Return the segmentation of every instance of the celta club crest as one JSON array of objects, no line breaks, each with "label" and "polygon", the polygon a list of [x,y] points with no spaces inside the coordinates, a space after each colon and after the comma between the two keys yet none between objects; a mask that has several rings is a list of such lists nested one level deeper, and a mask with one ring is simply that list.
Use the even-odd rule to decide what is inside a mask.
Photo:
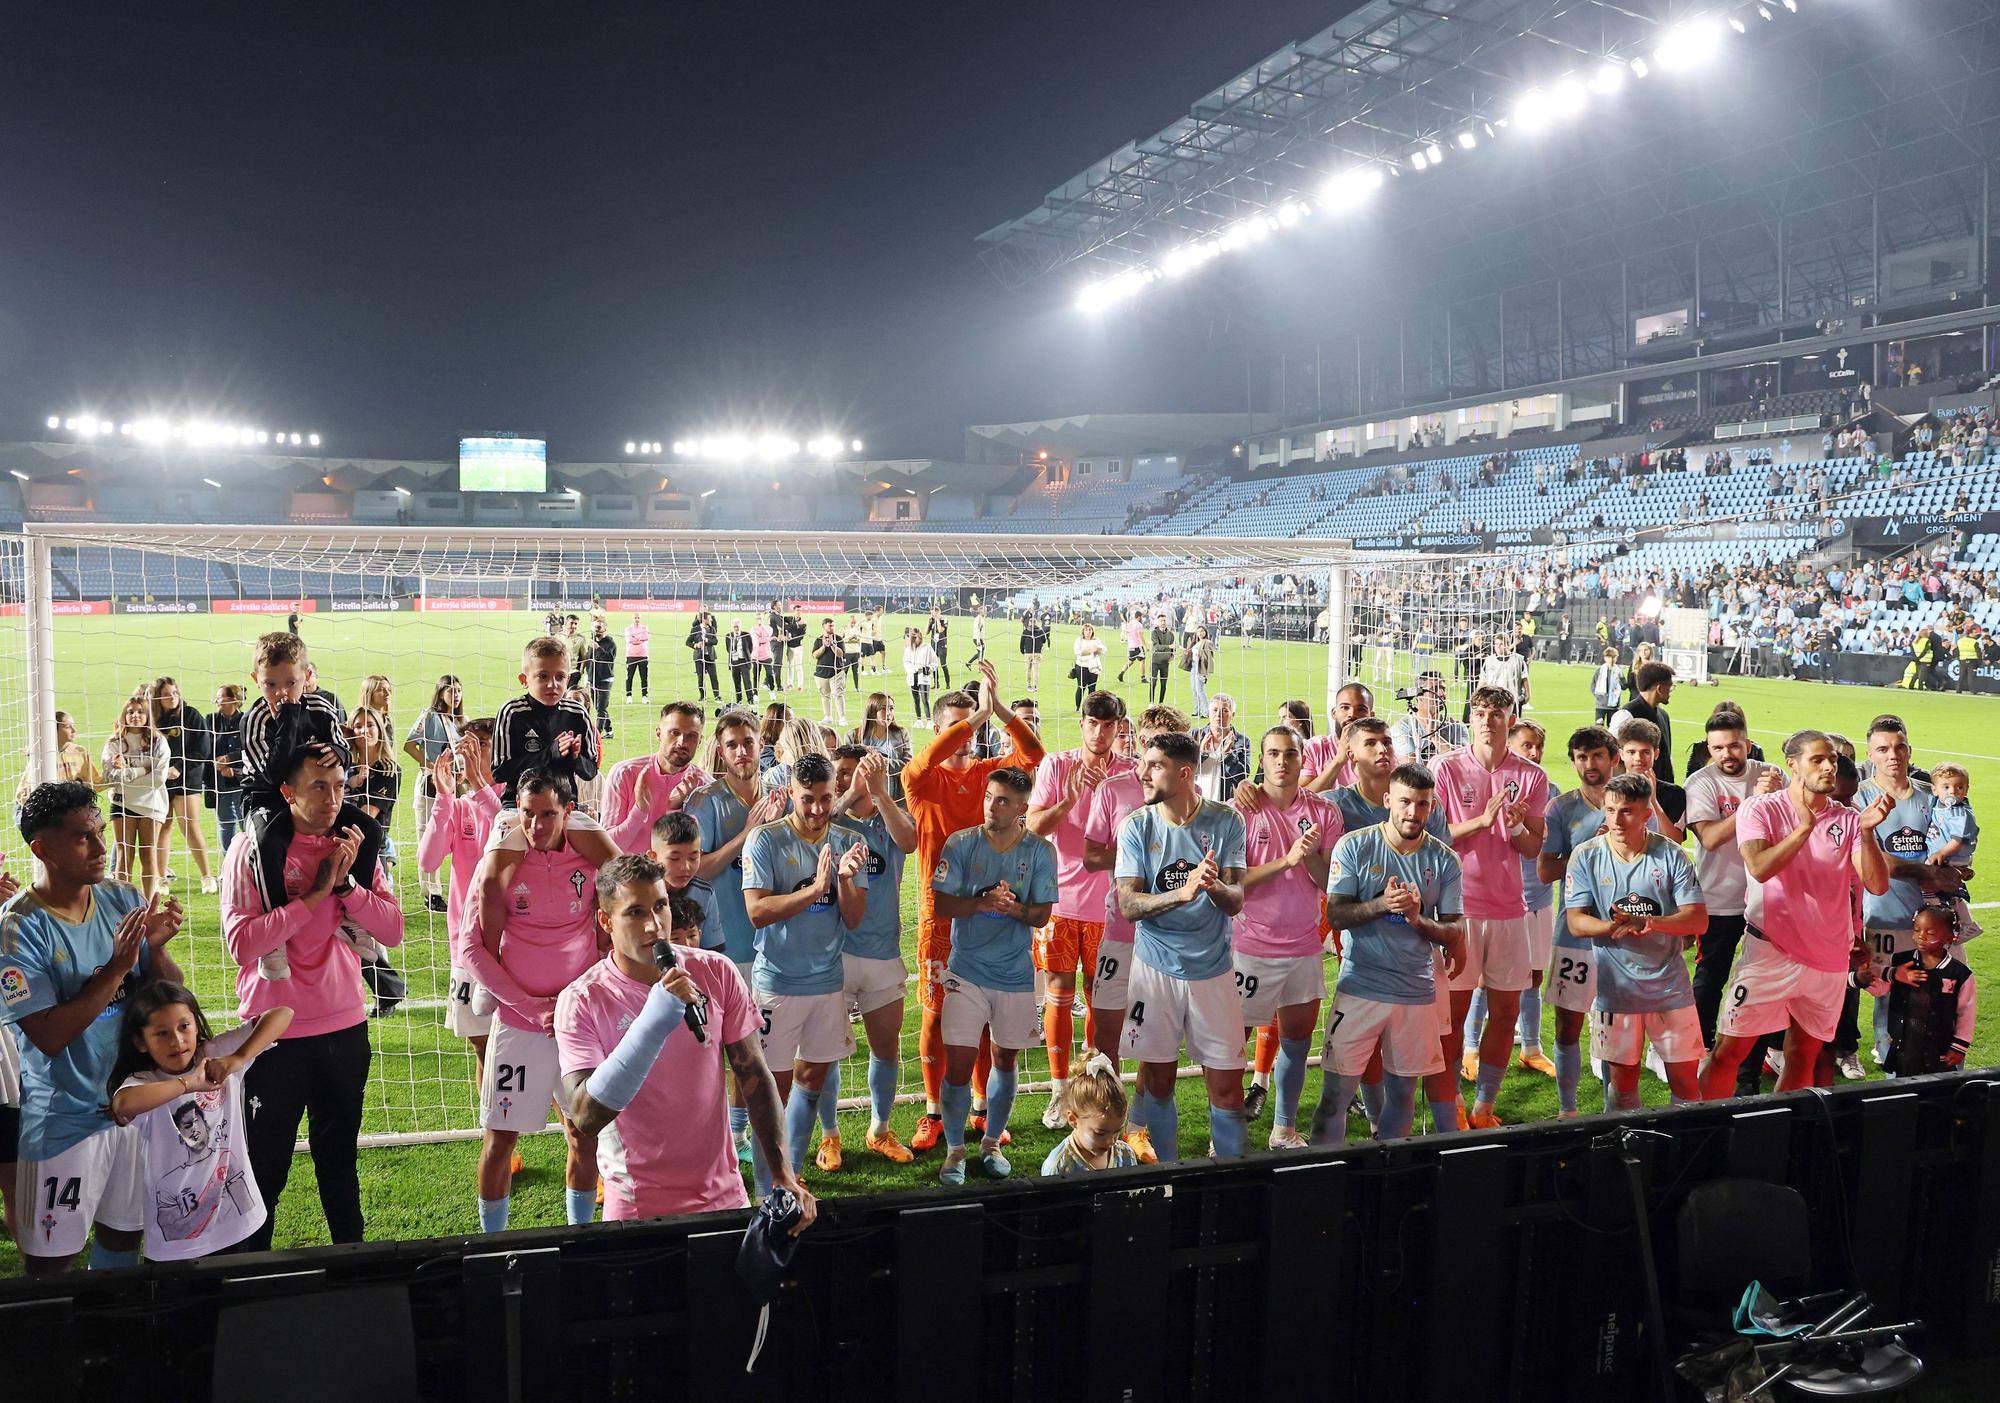
[{"label": "celta club crest", "polygon": [[1844,825],[1841,821],[1837,820],[1830,824],[1827,831],[1830,839],[1833,843],[1838,844],[1843,841],[1845,833]]},{"label": "celta club crest", "polygon": [[577,898],[582,898],[586,878],[584,874],[580,869],[572,872],[570,878],[570,883]]}]

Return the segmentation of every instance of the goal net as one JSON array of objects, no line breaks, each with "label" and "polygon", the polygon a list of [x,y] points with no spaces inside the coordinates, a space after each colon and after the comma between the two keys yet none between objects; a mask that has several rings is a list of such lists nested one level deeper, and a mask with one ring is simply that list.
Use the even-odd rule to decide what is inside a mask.
[{"label": "goal net", "polygon": [[[408,983],[408,999],[370,1024],[375,1051],[364,1131],[377,1144],[475,1132],[477,1101],[470,1047],[443,1026],[449,961],[445,917],[429,908],[416,859],[421,768],[403,746],[446,674],[462,682],[465,717],[489,716],[520,690],[521,647],[559,613],[590,633],[593,612],[604,615],[620,657],[606,706],[605,763],[653,750],[661,703],[698,695],[687,627],[700,609],[747,627],[777,606],[819,632],[821,617],[865,636],[878,609],[882,644],[844,678],[844,707],[823,705],[809,666],[757,688],[758,713],[775,700],[847,737],[879,691],[920,750],[932,733],[916,709],[903,660],[906,628],[929,634],[932,609],[945,624],[936,693],[972,682],[978,643],[997,668],[1003,702],[1032,701],[1050,751],[1079,743],[1073,669],[1103,651],[1099,685],[1123,694],[1136,716],[1154,696],[1193,711],[1201,695],[1232,700],[1236,727],[1255,739],[1296,699],[1324,730],[1334,690],[1351,677],[1373,686],[1378,712],[1393,720],[1422,672],[1443,674],[1454,716],[1470,679],[1459,658],[1472,638],[1512,624],[1515,596],[1473,562],[1365,554],[1334,541],[1140,537],[1033,538],[893,532],[826,535],[561,529],[463,530],[34,524],[0,547],[0,627],[19,627],[20,642],[0,657],[0,751],[15,759],[5,783],[57,774],[56,710],[74,720],[76,745],[98,758],[128,699],[168,677],[205,718],[227,684],[255,695],[249,664],[255,638],[296,618],[321,683],[351,715],[371,678],[386,679],[388,732],[404,781],[388,822],[407,939],[389,958]],[[221,873],[213,796],[191,805],[205,854],[180,830],[165,836],[163,869],[189,917],[176,952],[205,1008],[229,1020],[236,970],[221,941],[218,897],[203,893],[202,872]],[[636,620],[650,630],[648,686],[630,687],[624,632]],[[1022,637],[1030,613],[1047,618],[1047,643],[1033,684]],[[911,999],[900,1091],[921,1094]],[[1199,629],[1213,642],[1213,674],[1202,680],[1187,666]],[[917,871],[905,880],[906,946],[914,942]],[[842,1078],[849,1103],[866,1088],[860,1060]],[[731,669],[717,658],[723,704],[734,701]],[[1155,645],[1156,624],[1174,639],[1163,660]],[[1028,1082],[1042,1074],[1041,1054],[1029,1053]]]}]

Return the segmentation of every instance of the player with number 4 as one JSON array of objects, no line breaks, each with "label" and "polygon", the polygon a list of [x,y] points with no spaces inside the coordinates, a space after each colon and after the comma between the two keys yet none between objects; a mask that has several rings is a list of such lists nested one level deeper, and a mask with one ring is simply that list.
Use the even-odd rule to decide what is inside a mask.
[{"label": "player with number 4", "polygon": [[1248,1146],[1243,1106],[1244,1030],[1232,963],[1232,926],[1243,905],[1246,846],[1243,819],[1233,808],[1204,799],[1194,781],[1200,748],[1187,733],[1154,736],[1139,765],[1145,804],[1126,818],[1118,830],[1115,878],[1119,910],[1135,926],[1134,964],[1121,1052],[1141,1064],[1132,1117],[1150,1132],[1155,1152],[1163,1161],[1178,1158],[1178,1119],[1174,1096],[1179,1054],[1183,1042],[1205,1073],[1212,1147],[1219,1155],[1241,1155]]}]

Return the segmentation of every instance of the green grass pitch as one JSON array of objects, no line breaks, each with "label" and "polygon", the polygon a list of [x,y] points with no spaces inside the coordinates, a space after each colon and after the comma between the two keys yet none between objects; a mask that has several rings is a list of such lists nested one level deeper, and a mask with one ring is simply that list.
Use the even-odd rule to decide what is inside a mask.
[{"label": "green grass pitch", "polygon": [[[518,690],[519,646],[539,628],[539,611],[490,614],[308,615],[301,628],[326,683],[352,706],[364,675],[380,671],[393,681],[396,726],[406,731],[442,671],[464,679],[468,715],[489,714]],[[412,1006],[370,1026],[377,1052],[366,1123],[369,1131],[438,1130],[475,1125],[471,1059],[467,1045],[443,1032],[439,1007],[447,964],[442,919],[427,912],[416,892],[414,811],[408,786],[392,830],[403,857],[397,880],[406,897],[409,935],[395,962],[410,976]],[[81,743],[100,748],[123,698],[153,675],[174,675],[193,704],[207,710],[216,684],[248,678],[250,642],[272,619],[190,615],[58,619],[56,703],[78,717]],[[1951,757],[1970,766],[1975,808],[2000,813],[2000,728],[2000,706],[1991,699],[1729,678],[1719,687],[1681,689],[1671,704],[1681,753],[1718,697],[1741,702],[1767,751],[1788,730],[1807,724],[1859,737],[1873,714],[1897,710],[1909,720],[1920,763]],[[474,1141],[363,1150],[363,1192],[371,1239],[416,1238],[474,1232]],[[1303,644],[1244,644],[1226,639],[1211,688],[1236,696],[1244,730],[1259,731],[1283,699],[1300,696],[1323,708],[1327,650]],[[694,691],[690,656],[681,642],[686,616],[653,615],[652,705],[624,704],[622,671],[614,696],[615,736],[605,743],[609,760],[649,750],[659,703]],[[176,890],[191,916],[177,949],[210,1013],[231,1013],[233,972],[221,949],[216,898],[199,896],[188,855],[175,843]],[[1550,776],[1559,787],[1572,782],[1561,744],[1571,728],[1589,721],[1588,668],[1541,663],[1533,669],[1533,717],[1550,729]],[[936,1153],[900,1168],[860,1149],[865,1112],[843,1112],[847,1166],[836,1176],[807,1172],[814,1191],[833,1196],[934,1183]],[[561,1223],[562,1141],[545,1134],[526,1138],[512,1217],[517,1226]],[[1046,658],[1039,695],[1051,750],[1077,742],[1067,671],[1075,628],[1062,627]],[[299,1245],[325,1241],[308,1158],[301,1156],[278,1214],[277,1243]],[[1510,1123],[1554,1116],[1554,1083],[1518,1070],[1508,1077],[1498,1108]],[[1013,1123],[1016,1173],[1031,1173],[1058,1136],[1041,1128],[1042,1096],[1022,1096]],[[995,620],[988,641],[1009,700],[1027,690],[1015,626]],[[1206,1120],[1200,1082],[1182,1083],[1182,1155],[1206,1153]],[[861,680],[896,697],[902,721],[910,720],[897,643],[890,643],[889,676]],[[1975,1058],[1989,1061],[2000,1035],[2000,1000],[1988,1000],[1981,1012]],[[955,619],[949,660],[955,681],[965,681],[970,629]],[[902,1091],[918,1091],[913,997],[905,1037]],[[1970,960],[1983,974],[2000,965],[1999,946],[1977,941]],[[2000,880],[1983,873],[1973,886],[1975,903],[2000,900]],[[1145,703],[1145,679],[1136,671],[1120,689],[1137,707]],[[787,696],[803,716],[819,714],[809,685]],[[863,1094],[862,1062],[848,1064],[843,1095]],[[1046,1075],[1042,1053],[1023,1057],[1024,1081]],[[1170,701],[1188,705],[1188,676],[1174,672]],[[907,1140],[919,1107],[898,1109],[896,1128]],[[1643,1083],[1648,1104],[1665,1100],[1665,1088],[1649,1076]],[[18,873],[27,867],[17,839],[4,845]],[[11,1247],[0,1243],[0,1273],[16,1269]],[[1257,1153],[1269,1128],[1268,1115],[1250,1130]],[[1587,1071],[1582,1104],[1594,1106],[1599,1093]],[[1309,1116],[1319,1080],[1311,1077],[1302,1114]],[[903,896],[913,926],[915,873]],[[1400,708],[1384,690],[1377,703],[1386,715]],[[861,698],[849,699],[849,721],[860,720]]]}]

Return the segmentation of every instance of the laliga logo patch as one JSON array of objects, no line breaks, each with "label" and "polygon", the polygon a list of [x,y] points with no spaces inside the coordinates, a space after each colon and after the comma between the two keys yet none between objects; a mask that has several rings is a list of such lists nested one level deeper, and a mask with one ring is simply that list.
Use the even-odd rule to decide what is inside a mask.
[{"label": "laliga logo patch", "polygon": [[941,858],[934,872],[934,881],[944,881],[948,874],[948,861]]},{"label": "laliga logo patch", "polygon": [[25,1001],[30,996],[30,985],[23,970],[11,966],[0,970],[0,1000],[10,1005]]}]

